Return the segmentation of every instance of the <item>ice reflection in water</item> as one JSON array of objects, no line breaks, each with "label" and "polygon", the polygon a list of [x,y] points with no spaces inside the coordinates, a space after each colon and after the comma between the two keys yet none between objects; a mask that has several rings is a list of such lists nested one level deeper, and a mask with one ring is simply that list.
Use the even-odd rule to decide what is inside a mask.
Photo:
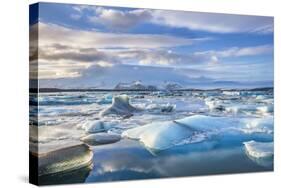
[{"label": "ice reflection in water", "polygon": [[229,173],[255,172],[271,170],[273,168],[264,168],[251,161],[246,155],[242,146],[238,146],[230,148],[226,147],[201,150],[198,147],[197,151],[190,151],[187,146],[181,146],[159,153],[156,155],[152,155],[137,142],[130,140],[124,140],[120,142],[106,146],[96,147],[94,155],[94,167],[87,179],[86,182],[111,181],[118,180],[143,179],[170,177],[175,177],[201,175]]}]

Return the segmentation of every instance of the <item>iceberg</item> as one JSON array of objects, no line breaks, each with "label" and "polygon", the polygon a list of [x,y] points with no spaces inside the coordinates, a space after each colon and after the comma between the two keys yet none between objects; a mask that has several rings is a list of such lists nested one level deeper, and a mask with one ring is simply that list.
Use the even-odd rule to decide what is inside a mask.
[{"label": "iceberg", "polygon": [[274,109],[273,105],[269,105],[265,106],[257,107],[257,110],[263,114],[271,113],[275,110]]},{"label": "iceberg", "polygon": [[83,144],[80,144],[60,149],[45,153],[43,153],[38,156],[39,168],[38,175],[40,176],[53,174],[70,172],[84,167],[90,166],[92,163],[92,152],[87,145]]},{"label": "iceberg", "polygon": [[188,127],[183,126],[171,121],[166,121],[168,122],[163,122],[153,123],[142,126],[127,130],[122,133],[122,137],[138,140],[145,145],[145,147],[155,150],[164,150],[169,148],[181,142],[187,138],[190,138],[194,133],[194,131],[189,129]]},{"label": "iceberg", "polygon": [[94,133],[103,132],[108,130],[113,127],[113,124],[104,122],[100,120],[96,120],[92,121],[86,121],[85,123],[81,124],[80,123],[77,127],[82,129],[86,131],[88,133]]},{"label": "iceberg", "polygon": [[239,145],[254,138],[262,140],[272,140],[273,121],[270,119],[257,120],[259,119],[245,119],[241,120],[238,118],[216,117],[201,115],[194,115],[179,120],[159,122],[147,124],[145,125],[127,130],[122,133],[122,137],[124,137],[137,140],[144,144],[148,149],[159,150],[164,150],[178,145],[198,143],[209,141],[213,143],[220,141],[220,144],[228,144]]},{"label": "iceberg", "polygon": [[223,103],[221,101],[213,99],[206,99],[205,102],[206,106],[207,105],[210,110],[215,110],[224,111],[225,109],[226,108],[222,105]]},{"label": "iceberg", "polygon": [[257,106],[255,105],[250,105],[238,104],[240,105],[236,104],[238,105],[230,105],[225,107],[226,112],[237,114],[243,112],[256,112],[257,110]]},{"label": "iceberg", "polygon": [[273,142],[258,142],[251,140],[252,141],[244,142],[244,144],[246,153],[249,158],[258,164],[265,167],[272,167],[273,163],[274,152],[273,146],[274,148]]},{"label": "iceberg", "polygon": [[268,116],[270,117],[260,118],[254,118],[246,119],[242,120],[242,121],[245,126],[243,127],[243,131],[246,133],[262,133],[273,134],[273,128],[274,120],[273,116]]},{"label": "iceberg", "polygon": [[150,111],[159,111],[164,113],[167,112],[171,112],[175,110],[176,109],[176,105],[173,105],[168,103],[166,104],[150,104],[146,106],[143,107],[143,109]]},{"label": "iceberg", "polygon": [[265,95],[258,95],[257,97],[256,95],[256,100],[263,100],[267,98]]},{"label": "iceberg", "polygon": [[240,92],[238,91],[223,91],[222,94],[226,95],[235,96],[239,96],[240,94]]},{"label": "iceberg", "polygon": [[193,129],[203,131],[210,135],[211,134],[216,136],[216,138],[222,140],[220,141],[225,141],[225,144],[238,144],[245,141],[253,139],[272,141],[273,137],[273,116],[264,118],[236,118],[222,117],[218,117],[199,115],[195,115],[178,120],[174,120],[183,125],[188,126]]},{"label": "iceberg", "polygon": [[176,105],[172,105],[168,104],[166,105],[161,108],[161,112],[172,112],[176,107]]},{"label": "iceberg", "polygon": [[98,145],[108,144],[113,143],[120,141],[121,137],[121,136],[117,134],[107,133],[97,133],[95,134],[91,134],[86,136],[82,138],[81,137],[81,141],[91,146]]},{"label": "iceberg", "polygon": [[108,104],[112,103],[112,98],[114,97],[110,94],[108,94],[104,96],[96,102],[99,104]]},{"label": "iceberg", "polygon": [[138,109],[132,106],[129,101],[129,97],[126,95],[118,95],[120,96],[116,96],[113,98],[112,105],[103,111],[102,111],[100,115],[102,116],[111,115],[129,116],[132,116],[134,111],[135,112],[139,110]]},{"label": "iceberg", "polygon": [[216,131],[228,128],[231,125],[235,124],[239,124],[239,122],[237,120],[228,118],[226,117],[217,117],[201,115],[194,115],[182,119],[176,120],[174,121],[182,125],[188,126],[189,127],[195,130],[208,131],[208,132],[212,131]]}]

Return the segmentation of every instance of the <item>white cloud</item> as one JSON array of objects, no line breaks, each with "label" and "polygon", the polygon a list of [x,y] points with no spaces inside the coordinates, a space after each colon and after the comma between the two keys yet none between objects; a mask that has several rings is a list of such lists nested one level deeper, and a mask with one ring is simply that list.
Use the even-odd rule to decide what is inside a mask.
[{"label": "white cloud", "polygon": [[268,54],[273,53],[273,47],[270,45],[262,45],[260,46],[241,47],[243,48],[236,47],[232,47],[227,49],[214,51],[216,50],[205,51],[190,53],[177,53],[172,51],[168,49],[121,49],[123,50],[118,49],[108,50],[102,50],[113,56],[117,57],[122,62],[128,64],[132,63],[135,64],[137,63],[142,65],[161,66],[187,66],[199,64],[210,63],[217,63],[221,62],[225,58],[235,57],[250,56],[264,55]]},{"label": "white cloud", "polygon": [[[39,78],[48,78],[52,79],[68,77],[77,77],[81,76],[81,71],[88,68],[93,65],[97,65],[105,67],[110,67],[115,64],[123,63],[126,59],[125,57],[121,57],[121,54],[115,53],[104,49],[119,49],[121,48],[126,50],[135,49],[141,51],[149,51],[152,49],[160,49],[169,47],[173,47],[185,45],[191,45],[198,42],[210,40],[206,38],[199,38],[195,39],[183,38],[165,35],[154,35],[132,34],[125,34],[105,33],[94,31],[77,30],[57,25],[38,22],[40,23],[32,26],[31,30],[34,34],[38,29],[39,33],[39,51],[36,50],[37,42],[35,37],[31,37],[31,41],[35,48],[30,56],[31,60],[39,58],[40,70]],[[147,64],[151,62],[171,63],[173,59],[163,53],[155,52],[150,55],[143,53],[143,55],[139,54],[135,61],[138,60],[142,63]]]},{"label": "white cloud", "polygon": [[82,14],[83,10],[92,11],[93,15],[88,17],[91,22],[95,23],[102,24],[107,27],[113,29],[126,29],[145,22],[168,26],[170,27],[185,28],[192,30],[204,31],[218,33],[246,33],[267,34],[273,32],[273,17],[253,16],[239,15],[196,12],[181,11],[159,10],[141,9],[123,10],[112,8],[101,7],[91,6],[86,7],[74,8]]},{"label": "white cloud", "polygon": [[61,45],[62,44],[70,46],[82,46],[85,48],[148,48],[155,48],[172,47],[190,45],[199,42],[210,40],[210,38],[185,38],[166,35],[152,34],[132,34],[112,33],[108,33],[93,31],[76,30],[53,24],[39,23],[40,45],[50,45],[59,41]]},{"label": "white cloud", "polygon": [[219,59],[222,58],[235,57],[252,56],[263,55],[273,53],[273,46],[271,45],[259,45],[261,46],[241,47],[243,48],[236,47],[232,47],[227,49],[221,50],[216,51],[214,50],[199,52],[193,53],[195,54],[193,55],[210,57],[210,62],[219,62]]},{"label": "white cloud", "polygon": [[79,20],[82,16],[79,14],[71,14],[70,17],[74,20]]},{"label": "white cloud", "polygon": [[102,24],[114,29],[127,29],[127,28],[135,26],[142,22],[147,21],[149,21],[152,17],[152,16],[149,10],[144,9],[140,9],[128,11],[123,11],[112,9],[106,9],[100,7],[96,9],[96,15],[94,16],[90,16],[89,19],[91,22],[96,23]]},{"label": "white cloud", "polygon": [[205,13],[197,12],[177,11],[155,10],[153,13],[153,18],[152,22],[173,27],[178,27],[187,28],[193,30],[198,30],[210,32],[221,33],[238,33],[242,32],[251,33],[259,33],[264,34],[273,32],[273,17],[252,16],[238,15],[225,14]]},{"label": "white cloud", "polygon": [[[236,47],[220,50],[214,50],[190,53],[177,53],[171,50],[171,47],[175,47],[185,45],[191,45],[202,41],[211,40],[207,38],[190,39],[163,35],[124,34],[104,33],[93,31],[76,30],[53,24],[40,23],[32,28],[35,30],[38,26],[40,40],[39,43],[39,51],[38,55],[40,68],[39,78],[51,79],[79,77],[87,69],[94,65],[110,68],[117,64],[132,64],[162,66],[188,66],[196,64],[213,63],[218,63],[225,58],[231,57],[252,56],[268,54],[273,52],[273,47],[269,45],[253,46],[240,48]],[[35,55],[31,54],[31,62],[38,57]],[[37,44],[35,39],[32,43]]]},{"label": "white cloud", "polygon": [[128,62],[133,61],[134,63],[137,62],[140,64],[145,65],[167,65],[176,64],[180,61],[182,60],[182,56],[178,54],[170,53],[166,50],[154,50],[142,49],[144,50],[136,49],[127,49],[129,50],[117,51],[115,53],[119,58],[123,59],[123,61]]}]

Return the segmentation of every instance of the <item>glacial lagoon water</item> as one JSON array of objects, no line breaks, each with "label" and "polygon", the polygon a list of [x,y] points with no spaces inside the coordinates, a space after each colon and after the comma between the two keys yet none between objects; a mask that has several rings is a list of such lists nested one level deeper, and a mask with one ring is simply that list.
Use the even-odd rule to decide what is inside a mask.
[{"label": "glacial lagoon water", "polygon": [[[93,154],[91,167],[80,168],[70,172],[42,175],[42,184],[92,182],[157,178],[232,173],[273,171],[273,103],[273,89],[263,89],[261,90],[246,90],[224,91],[220,90],[202,91],[157,91],[89,92],[62,92],[40,93],[38,100],[39,104],[39,110],[31,108],[31,113],[38,113],[39,121],[31,121],[30,129],[31,133],[30,142],[30,148],[39,154],[46,154],[77,145],[82,144],[81,138],[93,135],[93,140],[89,146]],[[74,173],[82,170],[84,173]],[[38,144],[38,152],[35,145]]]}]

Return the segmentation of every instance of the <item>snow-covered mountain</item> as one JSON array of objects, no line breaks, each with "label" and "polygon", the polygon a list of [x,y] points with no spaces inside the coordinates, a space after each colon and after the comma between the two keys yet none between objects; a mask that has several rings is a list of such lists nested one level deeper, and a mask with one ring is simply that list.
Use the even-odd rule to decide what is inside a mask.
[{"label": "snow-covered mountain", "polygon": [[118,83],[115,87],[114,89],[119,90],[155,90],[158,88],[155,86],[149,85],[145,85],[139,80],[140,81],[136,81],[129,83]]},{"label": "snow-covered mountain", "polygon": [[172,90],[176,90],[183,89],[183,86],[181,84],[174,82],[165,82],[164,85],[164,89],[167,90],[171,91]]}]

